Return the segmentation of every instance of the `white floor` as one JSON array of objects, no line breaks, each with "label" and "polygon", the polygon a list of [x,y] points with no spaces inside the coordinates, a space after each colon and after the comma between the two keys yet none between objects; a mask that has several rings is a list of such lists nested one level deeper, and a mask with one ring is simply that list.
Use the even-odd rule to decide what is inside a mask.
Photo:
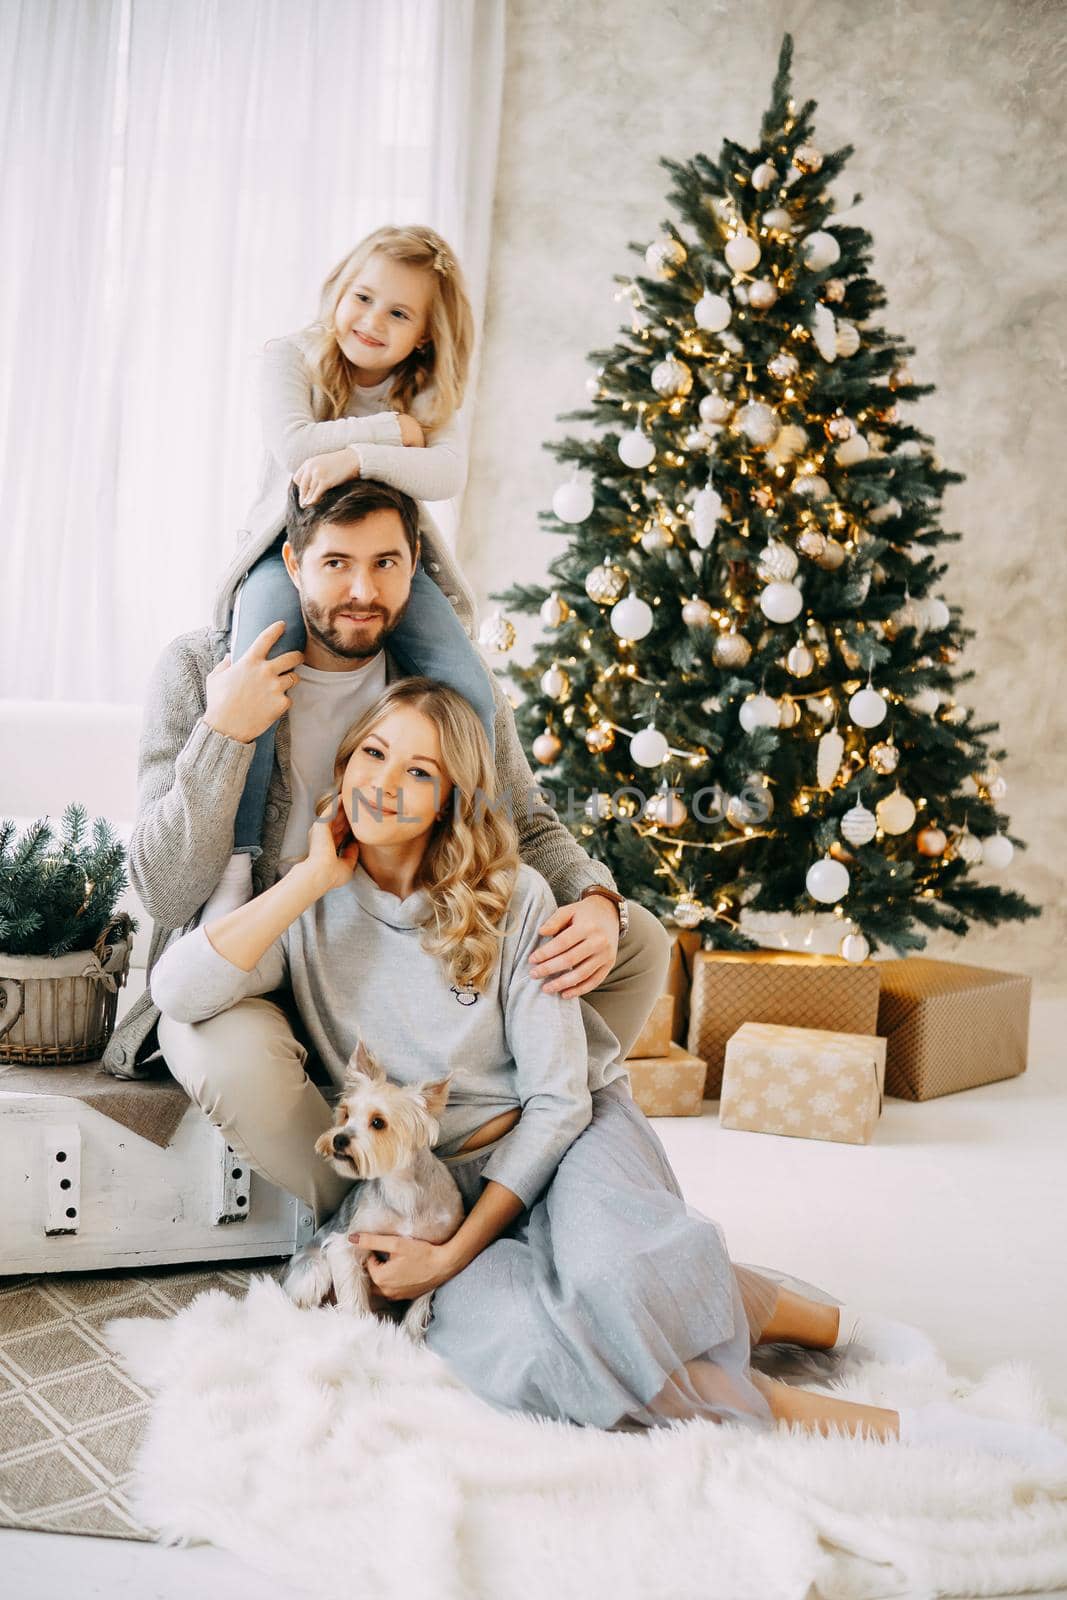
[{"label": "white floor", "polygon": [[[690,1202],[722,1223],[735,1260],[787,1269],[843,1298],[920,1325],[932,1333],[953,1369],[970,1376],[1007,1357],[1032,1362],[1055,1406],[1067,1412],[1067,1253],[1064,1244],[1067,1184],[1067,1000],[1035,1002],[1029,1071],[1018,1079],[922,1104],[888,1099],[873,1144],[852,1146],[724,1131],[710,1102],[701,1118],[660,1120],[656,1124]],[[177,1550],[118,1541],[0,1530],[0,1590],[14,1600],[186,1600],[208,1588],[235,1600],[291,1600],[291,1595],[213,1548]]]}]

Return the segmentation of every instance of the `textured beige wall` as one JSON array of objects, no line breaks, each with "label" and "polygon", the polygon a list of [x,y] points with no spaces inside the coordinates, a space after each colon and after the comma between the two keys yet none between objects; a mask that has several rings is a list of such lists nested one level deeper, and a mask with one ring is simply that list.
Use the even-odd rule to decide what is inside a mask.
[{"label": "textured beige wall", "polygon": [[[886,325],[917,347],[910,365],[919,379],[939,387],[916,411],[947,464],[968,475],[946,498],[944,525],[965,535],[946,551],[945,593],[977,631],[960,664],[978,675],[961,695],[1002,726],[1012,830],[1030,843],[1001,878],[1045,906],[1042,919],[931,942],[928,953],[1029,971],[1044,994],[1067,989],[1065,878],[1064,594],[1067,577],[1062,508],[1065,212],[1062,123],[1067,6],[1031,0],[928,0],[924,3],[823,0],[820,5],[697,0],[511,0],[504,109],[483,366],[474,414],[472,468],[459,549],[484,609],[488,592],[513,580],[541,582],[560,542],[537,524],[562,473],[541,443],[575,430],[555,416],[584,405],[587,351],[611,344],[621,319],[612,275],[636,270],[629,240],[647,242],[669,214],[661,156],[717,155],[724,135],[752,145],[768,97],[782,32],[794,33],[794,97],[817,99],[816,140],[826,151],[851,142],[857,150],[834,190],[843,208],[858,190],[866,197],[853,214],[875,237],[874,272],[887,289]],[[534,637],[536,618],[519,632],[523,642]]]}]

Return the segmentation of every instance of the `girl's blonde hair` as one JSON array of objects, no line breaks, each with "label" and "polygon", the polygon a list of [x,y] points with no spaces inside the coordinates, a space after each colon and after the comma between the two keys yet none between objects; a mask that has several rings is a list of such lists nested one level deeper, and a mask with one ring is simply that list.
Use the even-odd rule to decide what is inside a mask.
[{"label": "girl's blonde hair", "polygon": [[474,320],[460,264],[443,238],[431,228],[382,226],[365,237],[331,272],[322,287],[318,320],[313,325],[309,360],[314,381],[321,394],[321,420],[334,420],[346,414],[354,386],[354,369],[337,342],[334,320],[337,306],[371,255],[378,252],[394,260],[429,271],[435,281],[428,313],[427,341],[423,349],[415,348],[396,369],[388,404],[393,411],[412,414],[427,429],[444,424],[462,405],[474,343]]},{"label": "girl's blonde hair", "polygon": [[496,810],[496,771],[485,730],[468,701],[453,689],[424,677],[411,677],[394,682],[344,735],[335,755],[332,787],[317,800],[316,815],[332,812],[339,802],[344,774],[350,758],[362,740],[397,706],[408,704],[428,716],[438,730],[444,769],[454,788],[434,826],[416,878],[416,887],[427,890],[430,908],[423,926],[422,947],[431,955],[442,957],[456,986],[485,987],[499,958],[505,913],[513,893],[519,861],[518,840],[513,821]]}]

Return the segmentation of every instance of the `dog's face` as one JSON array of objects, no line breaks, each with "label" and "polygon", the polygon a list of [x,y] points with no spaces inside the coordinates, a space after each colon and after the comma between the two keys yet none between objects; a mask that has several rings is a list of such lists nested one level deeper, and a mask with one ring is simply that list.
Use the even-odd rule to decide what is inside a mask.
[{"label": "dog's face", "polygon": [[431,1147],[439,1134],[437,1119],[446,1104],[450,1077],[417,1085],[402,1085],[391,1083],[360,1041],[348,1064],[341,1099],[336,1108],[334,1126],[317,1139],[315,1149],[345,1177],[374,1178],[409,1165],[418,1149]]}]

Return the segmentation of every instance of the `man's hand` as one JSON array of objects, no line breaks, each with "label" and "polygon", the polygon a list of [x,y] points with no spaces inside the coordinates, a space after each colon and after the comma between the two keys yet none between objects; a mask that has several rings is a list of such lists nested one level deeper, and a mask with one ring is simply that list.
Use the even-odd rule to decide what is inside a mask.
[{"label": "man's hand", "polygon": [[[447,1248],[448,1241],[441,1245],[406,1236],[387,1234],[354,1233],[347,1237],[364,1259],[364,1265],[378,1292],[388,1300],[409,1300],[431,1291],[454,1275],[455,1268]],[[375,1252],[387,1254],[388,1259],[381,1262]]]},{"label": "man's hand", "polygon": [[530,957],[530,972],[535,979],[550,979],[544,985],[544,993],[562,993],[564,998],[578,997],[598,987],[614,966],[619,945],[619,915],[611,901],[600,895],[590,895],[581,901],[560,908],[541,925],[539,934],[553,937]]},{"label": "man's hand", "polygon": [[341,449],[309,457],[292,477],[298,488],[301,508],[316,502],[324,492],[338,484],[360,478],[360,460],[354,449],[347,446]]},{"label": "man's hand", "polygon": [[251,743],[291,707],[288,692],[297,680],[295,669],[304,660],[303,651],[290,651],[268,660],[268,652],[285,630],[286,622],[282,620],[269,624],[234,664],[229,653],[208,673],[205,681],[206,705],[203,720],[216,731],[244,743]]}]

